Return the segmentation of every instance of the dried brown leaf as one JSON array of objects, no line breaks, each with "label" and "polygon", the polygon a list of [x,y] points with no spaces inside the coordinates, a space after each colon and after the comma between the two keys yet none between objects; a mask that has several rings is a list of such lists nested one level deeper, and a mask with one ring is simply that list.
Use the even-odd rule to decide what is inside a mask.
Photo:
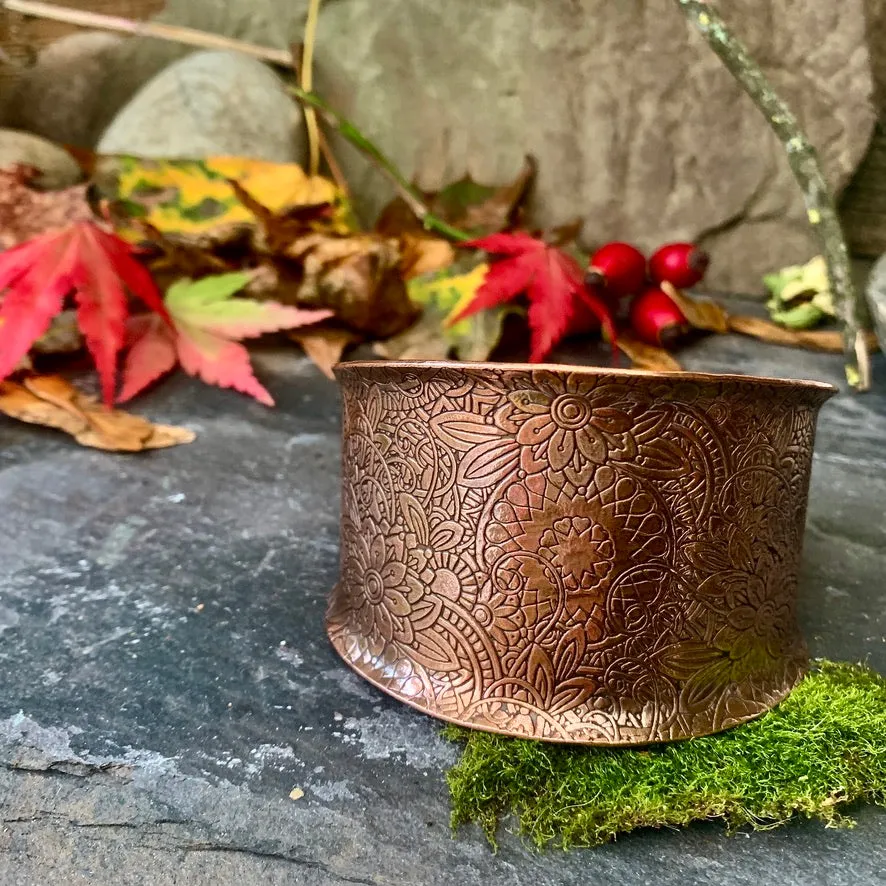
[{"label": "dried brown leaf", "polygon": [[[842,333],[838,330],[798,330],[788,329],[767,320],[751,316],[729,316],[729,329],[734,332],[749,336],[765,342],[780,345],[798,347],[810,350],[832,353],[841,353],[844,347]],[[869,350],[876,350],[878,346],[876,335],[869,331],[865,336]]]},{"label": "dried brown leaf", "polygon": [[569,247],[574,245],[584,226],[584,219],[578,218],[570,222],[553,228],[542,238],[550,245],[562,248]]},{"label": "dried brown leaf", "polygon": [[419,313],[410,301],[399,268],[400,252],[396,241],[373,234],[365,234],[346,237],[332,237],[322,234],[311,234],[292,243],[286,250],[286,257],[301,264],[302,280],[294,292],[294,299],[300,306],[331,309],[340,321],[356,330],[378,337],[394,335],[410,325]]},{"label": "dried brown leaf", "polygon": [[682,371],[682,366],[669,352],[661,348],[648,345],[635,338],[625,331],[618,335],[617,344],[618,348],[632,361],[633,368],[656,371],[675,372]]},{"label": "dried brown leaf", "polygon": [[188,443],[195,439],[195,434],[187,429],[162,425],[155,425],[143,418],[118,410],[109,410],[94,399],[83,394],[59,376],[29,376],[20,384],[8,381],[0,383],[0,411],[10,417],[21,421],[62,430],[82,445],[105,450],[133,452]]},{"label": "dried brown leaf", "polygon": [[665,282],[661,284],[661,289],[666,292],[680,309],[686,318],[687,322],[695,329],[724,334],[729,332],[728,315],[725,309],[717,303],[707,299],[699,299],[690,297],[669,283]]},{"label": "dried brown leaf", "polygon": [[0,412],[14,419],[61,430],[75,437],[89,430],[89,424],[83,416],[72,415],[68,412],[28,391],[24,386],[10,381],[0,382]]},{"label": "dried brown leaf", "polygon": [[152,434],[143,442],[143,450],[149,450],[158,449],[191,443],[196,439],[196,434],[192,431],[182,427],[159,424],[152,424]]},{"label": "dried brown leaf", "polygon": [[319,325],[289,332],[289,337],[301,346],[310,360],[329,378],[334,379],[333,368],[340,360],[347,347],[360,341],[361,337],[353,331],[343,327]]},{"label": "dried brown leaf", "polygon": [[[392,336],[408,326],[418,313],[408,298],[401,269],[400,239],[384,237],[376,233],[348,234],[341,229],[340,206],[332,201],[336,193],[332,184],[318,178],[309,196],[299,192],[301,202],[289,200],[284,211],[263,204],[274,197],[271,188],[275,178],[269,174],[262,181],[263,190],[233,179],[225,183],[240,205],[258,224],[249,242],[239,244],[239,253],[229,245],[212,259],[251,269],[252,279],[244,292],[254,298],[275,300],[288,305],[332,310],[338,320],[354,330],[377,337]],[[410,243],[409,264],[419,268],[440,266],[454,257],[452,248],[447,242],[425,235]],[[170,242],[165,232],[142,225],[155,243],[163,248],[165,264],[175,266],[196,259],[202,265],[201,256]],[[198,277],[210,270],[206,267],[199,267]]]},{"label": "dried brown leaf", "polygon": [[206,247],[171,239],[166,236],[158,229],[143,219],[135,218],[126,222],[141,235],[141,247],[152,252],[149,259],[152,274],[163,290],[180,277],[198,278],[210,274],[226,273],[237,269],[239,263],[222,257]]},{"label": "dried brown leaf", "polygon": [[18,165],[7,169],[0,169],[0,251],[5,250],[45,233],[65,228],[76,222],[95,219],[95,217],[86,197],[87,185],[79,185],[57,191],[41,192],[27,186],[39,172],[34,167]]},{"label": "dried brown leaf", "polygon": [[[520,172],[513,182],[500,186],[480,185],[469,174],[438,192],[428,191],[420,192],[430,211],[439,218],[478,237],[498,232],[514,226],[518,222],[523,205],[535,179],[537,168],[534,158],[527,156]],[[376,232],[389,236],[400,236],[405,232],[420,233],[425,229],[403,198],[397,197],[381,213],[375,227]]]},{"label": "dried brown leaf", "polygon": [[[259,230],[254,238],[254,245],[258,250],[272,254],[284,252],[288,244],[299,237],[325,228],[330,229],[336,211],[330,202],[310,203],[293,207],[284,214],[278,214],[267,208],[252,194],[237,181],[230,179],[229,183],[240,203],[253,213],[258,221]],[[311,194],[305,194],[306,200]]]},{"label": "dried brown leaf", "polygon": [[[397,196],[381,211],[374,228],[374,232],[382,236],[397,238],[407,232],[419,236],[427,233],[423,225],[407,202],[401,197]],[[425,193],[421,195],[426,199],[434,195]]]},{"label": "dried brown leaf", "polygon": [[77,398],[82,396],[78,390],[60,376],[30,376],[23,380],[24,388],[42,400],[84,422],[88,425],[88,420],[82,409],[76,405]]},{"label": "dried brown leaf", "polygon": [[[495,189],[481,202],[474,202],[469,199],[470,191],[481,192],[484,188],[467,175],[462,182],[443,190],[432,203],[432,210],[446,216],[452,214],[452,224],[468,231],[477,236],[498,232],[513,225],[518,219],[518,215],[535,179],[538,165],[533,157],[527,156],[520,172],[513,182]],[[464,198],[457,189],[460,183]]]}]

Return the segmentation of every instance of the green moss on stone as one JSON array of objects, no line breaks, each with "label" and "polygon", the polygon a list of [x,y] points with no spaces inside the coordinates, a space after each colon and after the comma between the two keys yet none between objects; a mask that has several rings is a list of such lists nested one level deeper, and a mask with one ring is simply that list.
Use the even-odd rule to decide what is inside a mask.
[{"label": "green moss on stone", "polygon": [[513,813],[521,833],[540,847],[553,843],[563,847],[596,846],[639,827],[680,827],[699,819],[721,819],[732,829],[746,825],[759,829],[774,827],[797,815],[820,820],[831,826],[850,826],[854,823],[841,810],[848,804],[860,800],[886,805],[886,680],[864,666],[817,661],[811,672],[777,708],[758,719],[717,735],[640,749],[585,748],[514,739],[453,727],[444,730],[448,738],[466,743],[462,757],[447,775],[453,806],[452,827],[476,821],[494,845],[500,820]]}]

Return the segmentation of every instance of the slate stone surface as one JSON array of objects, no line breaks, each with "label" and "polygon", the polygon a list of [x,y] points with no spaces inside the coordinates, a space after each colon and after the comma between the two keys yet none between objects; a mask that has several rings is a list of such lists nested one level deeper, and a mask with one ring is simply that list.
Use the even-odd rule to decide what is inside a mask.
[{"label": "slate stone surface", "polygon": [[[337,574],[339,418],[337,389],[293,352],[267,352],[260,359],[263,377],[279,401],[276,411],[185,379],[170,380],[141,402],[141,411],[156,420],[185,424],[200,434],[194,445],[138,456],[110,455],[77,447],[61,435],[0,419],[0,776],[0,883],[33,886],[48,884],[409,884],[533,884],[537,886],[791,883],[857,886],[886,882],[886,811],[857,809],[858,828],[841,831],[802,821],[773,832],[727,836],[717,824],[695,826],[681,832],[643,832],[594,851],[537,854],[509,836],[496,856],[472,827],[450,836],[444,769],[457,751],[439,738],[437,723],[386,698],[357,679],[335,658],[321,629],[325,597]],[[869,662],[886,673],[886,364],[876,363],[879,392],[860,396],[843,393],[824,408],[819,426],[805,553],[802,620],[814,654]],[[702,343],[685,358],[687,368],[840,380],[840,358],[767,347],[735,337]]]}]

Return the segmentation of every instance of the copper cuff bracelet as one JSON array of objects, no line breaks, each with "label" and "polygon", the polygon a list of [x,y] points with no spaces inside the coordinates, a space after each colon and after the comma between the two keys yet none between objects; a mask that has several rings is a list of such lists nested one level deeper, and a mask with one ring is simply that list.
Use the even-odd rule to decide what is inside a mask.
[{"label": "copper cuff bracelet", "polygon": [[342,364],[337,369],[344,400],[341,579],[331,596],[326,625],[335,649],[360,675],[396,698],[441,719],[488,731],[552,741],[608,745],[646,744],[714,733],[764,713],[786,695],[805,670],[807,654],[794,612],[817,413],[835,389],[821,383],[688,373],[669,374],[557,366],[388,362]]}]

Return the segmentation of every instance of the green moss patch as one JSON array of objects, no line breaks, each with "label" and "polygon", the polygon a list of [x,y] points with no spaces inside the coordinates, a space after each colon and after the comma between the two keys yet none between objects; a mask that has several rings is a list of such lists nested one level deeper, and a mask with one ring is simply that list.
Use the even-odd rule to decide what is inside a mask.
[{"label": "green moss patch", "polygon": [[772,828],[797,815],[820,820],[829,825],[852,826],[842,810],[848,804],[860,800],[886,805],[886,680],[864,666],[820,661],[784,702],[763,717],[718,735],[641,749],[580,748],[509,738],[453,727],[444,730],[448,738],[466,743],[461,759],[447,774],[453,807],[453,826],[477,822],[493,843],[501,818],[513,813],[521,833],[540,847],[553,843],[563,847],[596,846],[639,827],[679,827],[701,819],[719,819],[731,827]]}]

